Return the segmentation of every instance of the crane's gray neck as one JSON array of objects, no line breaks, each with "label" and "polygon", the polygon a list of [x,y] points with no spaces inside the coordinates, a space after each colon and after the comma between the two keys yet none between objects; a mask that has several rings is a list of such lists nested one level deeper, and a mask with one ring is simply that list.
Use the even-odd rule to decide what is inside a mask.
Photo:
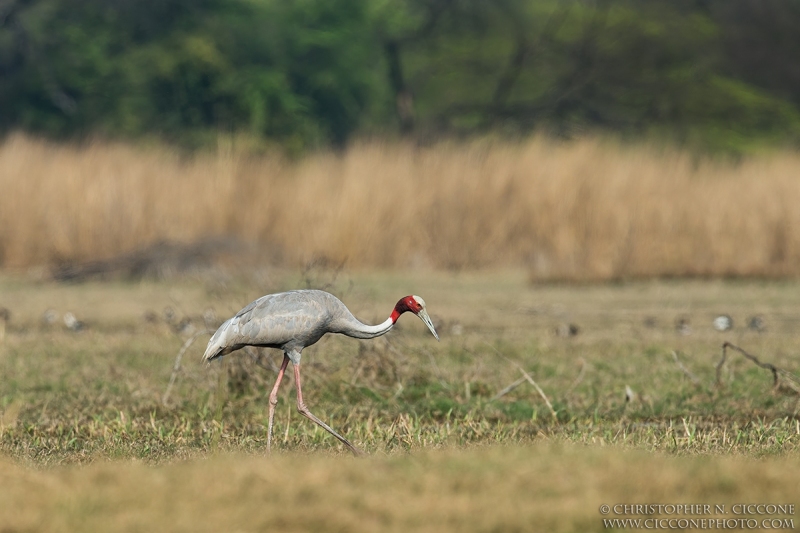
[{"label": "crane's gray neck", "polygon": [[385,334],[392,329],[394,322],[391,317],[382,323],[374,326],[364,324],[354,318],[350,320],[338,332],[354,338],[363,339],[371,339]]}]

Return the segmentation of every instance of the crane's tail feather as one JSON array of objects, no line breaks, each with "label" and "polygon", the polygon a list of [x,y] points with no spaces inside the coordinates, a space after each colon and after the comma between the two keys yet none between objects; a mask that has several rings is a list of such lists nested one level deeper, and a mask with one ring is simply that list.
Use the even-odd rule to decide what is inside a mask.
[{"label": "crane's tail feather", "polygon": [[227,354],[234,350],[227,346],[227,333],[231,320],[224,322],[210,339],[204,354],[202,360],[207,362]]},{"label": "crane's tail feather", "polygon": [[221,357],[230,352],[223,349],[221,349],[216,352],[212,353],[206,352],[203,357],[203,361],[205,362],[209,362],[216,359]]}]

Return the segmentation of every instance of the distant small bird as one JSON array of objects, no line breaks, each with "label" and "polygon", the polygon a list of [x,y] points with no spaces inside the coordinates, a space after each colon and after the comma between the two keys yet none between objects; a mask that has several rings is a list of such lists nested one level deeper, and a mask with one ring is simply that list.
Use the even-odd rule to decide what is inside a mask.
[{"label": "distant small bird", "polygon": [[404,312],[413,312],[423,321],[438,341],[438,336],[421,297],[412,295],[399,299],[389,318],[381,324],[373,326],[364,324],[354,317],[344,304],[332,294],[318,290],[298,290],[264,296],[254,301],[222,324],[209,341],[202,360],[209,361],[247,346],[269,347],[283,350],[284,358],[269,398],[268,451],[270,450],[274,415],[278,390],[288,363],[292,361],[296,386],[298,411],[334,436],[357,455],[361,453],[354,445],[310,412],[302,398],[300,371],[301,352],[305,347],[315,344],[325,333],[338,333],[360,339],[368,339],[380,336],[388,332]]},{"label": "distant small bird", "polygon": [[678,334],[685,336],[690,335],[692,331],[689,318],[684,316],[678,316],[675,321],[675,328]]},{"label": "distant small bird", "polygon": [[766,331],[766,325],[765,321],[763,317],[759,315],[755,315],[748,319],[748,328],[757,332],[762,333]]},{"label": "distant small bird", "polygon": [[580,327],[574,324],[571,323],[567,324],[560,324],[557,326],[555,331],[557,336],[567,338],[576,336],[580,331]]},{"label": "distant small bird", "polygon": [[196,329],[194,323],[193,325],[192,319],[188,317],[185,317],[176,323],[172,323],[172,330],[177,334],[187,336],[193,335]]},{"label": "distant small bird", "polygon": [[63,317],[63,321],[66,327],[73,332],[77,332],[82,331],[86,327],[85,323],[77,319],[75,315],[70,312],[66,312]]},{"label": "distant small bird", "polygon": [[43,314],[41,318],[42,324],[45,326],[52,326],[59,320],[60,316],[59,312],[52,308],[46,310]]},{"label": "distant small bird", "polygon": [[720,315],[715,318],[713,322],[713,326],[716,330],[721,332],[731,330],[733,327],[733,319],[728,315]]},{"label": "distant small bird", "polygon": [[636,395],[629,385],[625,385],[625,401],[626,403],[630,402],[637,397],[636,396]]}]

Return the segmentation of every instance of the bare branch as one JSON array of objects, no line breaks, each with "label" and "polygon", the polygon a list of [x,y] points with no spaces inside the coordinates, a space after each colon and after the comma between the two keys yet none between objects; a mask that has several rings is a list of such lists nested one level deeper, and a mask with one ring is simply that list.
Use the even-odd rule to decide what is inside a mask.
[{"label": "bare branch", "polygon": [[515,364],[526,379],[532,384],[544,401],[549,409],[554,419],[557,420],[557,415],[551,404],[549,400],[537,383],[533,379],[521,366],[511,361],[511,362]]},{"label": "bare branch", "polygon": [[721,369],[727,358],[727,348],[730,348],[738,352],[748,359],[752,361],[761,368],[769,369],[773,375],[773,386],[777,388],[779,379],[778,370],[774,365],[767,363],[762,363],[757,357],[750,354],[741,348],[726,341],[722,346],[722,357],[716,368],[717,374],[717,385],[721,384],[721,374],[720,376]]},{"label": "bare branch", "polygon": [[582,380],[585,374],[586,369],[588,365],[585,359],[581,357],[580,360],[581,366],[578,375],[572,383],[567,389],[565,394],[568,394],[572,392]]},{"label": "bare branch", "polygon": [[[769,363],[763,363],[755,356],[747,352],[741,348],[726,341],[722,346],[722,356],[716,367],[716,378],[718,387],[722,385],[721,376],[721,371],[723,366],[727,359],[727,347],[736,351],[760,367],[771,371],[773,376],[773,390],[784,389],[795,394],[800,394],[800,380],[792,374]],[[784,378],[782,381],[781,376]]]},{"label": "bare branch", "polygon": [[523,376],[504,388],[500,391],[493,397],[488,402],[492,402],[497,400],[512,391],[527,380],[524,376]]},{"label": "bare branch", "polygon": [[495,348],[488,343],[485,343],[494,350],[496,354],[515,366],[523,375],[525,380],[532,384],[544,401],[554,419],[557,420],[557,414],[549,400],[537,383],[523,367],[501,353]]},{"label": "bare branch", "polygon": [[678,367],[692,382],[696,386],[701,387],[702,383],[700,379],[695,375],[679,360],[677,352],[673,350],[672,353],[673,358]]},{"label": "bare branch", "polygon": [[210,330],[201,330],[191,336],[184,342],[175,359],[171,376],[168,385],[162,398],[162,404],[166,407],[170,393],[176,379],[178,371],[180,370],[181,361],[183,356],[188,349],[200,335],[209,334],[214,333]]}]

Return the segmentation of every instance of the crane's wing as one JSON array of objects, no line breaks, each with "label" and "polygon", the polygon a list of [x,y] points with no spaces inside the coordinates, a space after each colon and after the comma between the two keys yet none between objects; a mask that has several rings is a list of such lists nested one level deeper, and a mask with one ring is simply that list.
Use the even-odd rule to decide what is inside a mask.
[{"label": "crane's wing", "polygon": [[220,326],[209,342],[203,358],[209,360],[225,355],[248,345],[281,348],[295,348],[299,350],[316,342],[325,333],[336,308],[335,304],[331,304],[330,298],[338,299],[321,291],[290,291],[261,297],[248,305]]}]

